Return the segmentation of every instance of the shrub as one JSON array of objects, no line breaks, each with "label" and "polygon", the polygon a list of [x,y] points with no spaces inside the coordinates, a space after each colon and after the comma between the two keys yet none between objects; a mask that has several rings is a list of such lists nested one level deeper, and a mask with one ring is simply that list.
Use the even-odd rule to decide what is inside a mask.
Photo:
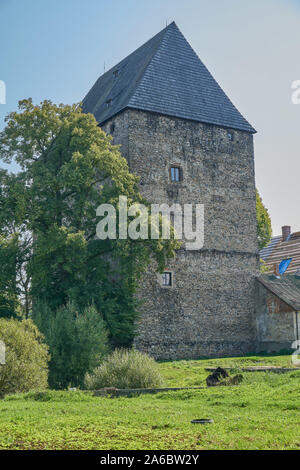
[{"label": "shrub", "polygon": [[92,371],[100,362],[108,352],[108,337],[104,321],[99,312],[92,306],[86,308],[82,314],[78,312],[74,303],[69,302],[66,306],[59,309],[55,312],[51,311],[46,305],[37,305],[33,316],[34,320],[45,336],[50,351],[51,359],[49,366],[49,384],[51,388],[58,389],[66,389],[68,386],[79,387],[83,386],[85,374]]},{"label": "shrub", "polygon": [[133,350],[120,349],[114,351],[99,367],[94,370],[92,374],[87,374],[85,380],[86,387],[90,390],[95,390],[107,387],[113,387],[122,389],[129,388],[145,388],[158,387],[162,385],[163,381],[158,369],[158,366],[154,359],[146,354]]},{"label": "shrub", "polygon": [[0,396],[11,393],[26,392],[34,389],[38,390],[47,388],[48,367],[47,366],[49,358],[48,353],[48,348],[43,342],[43,336],[31,320],[18,321],[14,319],[8,319],[0,318],[0,340],[5,343],[6,351],[6,361],[5,365],[0,366]]}]

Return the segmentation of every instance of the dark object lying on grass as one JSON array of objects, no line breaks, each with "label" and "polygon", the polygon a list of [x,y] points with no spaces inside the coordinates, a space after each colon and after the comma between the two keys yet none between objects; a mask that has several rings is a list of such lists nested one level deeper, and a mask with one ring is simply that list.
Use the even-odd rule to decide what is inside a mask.
[{"label": "dark object lying on grass", "polygon": [[241,374],[239,374],[233,377],[229,378],[227,383],[224,383],[224,385],[237,385],[243,381],[243,375]]},{"label": "dark object lying on grass", "polygon": [[210,424],[214,423],[213,419],[196,419],[191,421],[192,424]]},{"label": "dark object lying on grass", "polygon": [[242,382],[243,378],[244,377],[240,374],[239,374],[233,377],[229,377],[228,372],[224,369],[220,367],[218,367],[212,374],[207,377],[206,382],[208,387],[214,386],[227,385],[236,385]]},{"label": "dark object lying on grass", "polygon": [[214,386],[219,385],[221,380],[226,378],[229,377],[228,373],[226,370],[219,367],[212,373],[212,374],[208,376],[206,380],[207,386]]}]

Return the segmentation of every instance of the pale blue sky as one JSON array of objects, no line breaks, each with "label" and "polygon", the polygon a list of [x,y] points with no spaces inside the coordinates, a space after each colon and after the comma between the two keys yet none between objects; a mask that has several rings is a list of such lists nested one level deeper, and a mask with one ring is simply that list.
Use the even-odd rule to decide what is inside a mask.
[{"label": "pale blue sky", "polygon": [[294,231],[300,230],[300,196],[299,185],[300,163],[299,153],[300,139],[300,105],[293,105],[291,99],[291,85],[294,80],[300,80],[300,0],[292,0],[176,0],[0,0],[0,79],[7,83],[7,105],[0,105],[0,129],[4,127],[4,115],[16,108],[18,99],[32,97],[36,103],[46,98],[58,102],[70,103],[80,101],[98,77],[103,71],[104,61],[108,69],[150,38],[170,22],[174,20],[200,57],[241,112],[259,132],[255,137],[256,175],[257,185],[270,212],[275,233],[279,233],[281,225],[290,224]]}]

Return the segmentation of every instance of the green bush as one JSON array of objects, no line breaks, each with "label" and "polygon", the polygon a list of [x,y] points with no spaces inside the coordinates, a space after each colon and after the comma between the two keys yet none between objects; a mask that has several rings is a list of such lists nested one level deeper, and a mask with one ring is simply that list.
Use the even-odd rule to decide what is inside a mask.
[{"label": "green bush", "polygon": [[31,320],[18,321],[14,319],[0,319],[0,340],[5,343],[6,351],[6,361],[5,365],[0,365],[0,396],[12,393],[25,392],[32,390],[38,390],[47,388],[48,369],[47,365],[49,359],[48,348],[43,342],[43,336]]},{"label": "green bush", "polygon": [[59,309],[55,312],[51,311],[47,306],[40,304],[35,307],[33,317],[35,322],[44,335],[50,351],[51,359],[49,366],[49,384],[51,388],[58,389],[65,389],[69,386],[76,387],[83,387],[85,374],[92,371],[100,362],[108,352],[108,336],[103,318],[93,306],[86,308],[83,313],[78,313],[75,304],[70,302],[66,306]]},{"label": "green bush", "polygon": [[92,374],[87,374],[85,380],[85,385],[88,390],[95,390],[107,387],[113,387],[121,389],[132,388],[145,388],[158,387],[162,385],[163,381],[158,369],[158,366],[154,359],[146,354],[133,350],[120,349],[114,351],[99,367],[94,370]]}]

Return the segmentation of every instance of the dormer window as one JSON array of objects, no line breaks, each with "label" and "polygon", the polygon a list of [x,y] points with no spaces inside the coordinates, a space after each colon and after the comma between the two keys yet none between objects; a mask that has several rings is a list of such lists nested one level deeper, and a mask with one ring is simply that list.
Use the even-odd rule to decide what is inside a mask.
[{"label": "dormer window", "polygon": [[117,78],[119,74],[119,70],[118,69],[114,71],[113,72],[113,78],[116,79]]},{"label": "dormer window", "polygon": [[109,108],[112,104],[112,99],[110,99],[105,102],[107,108]]},{"label": "dormer window", "polygon": [[170,168],[170,178],[172,182],[178,182],[182,181],[183,177],[182,170],[180,166],[176,165],[172,165]]}]

